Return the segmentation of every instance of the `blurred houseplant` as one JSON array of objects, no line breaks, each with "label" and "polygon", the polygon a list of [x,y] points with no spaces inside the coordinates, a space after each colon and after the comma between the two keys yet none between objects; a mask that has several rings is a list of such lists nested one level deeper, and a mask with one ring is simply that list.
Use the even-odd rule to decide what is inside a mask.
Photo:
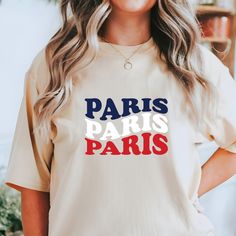
[{"label": "blurred houseplant", "polygon": [[[20,210],[20,198],[19,193],[15,192],[2,184],[0,186],[0,236],[7,235],[23,235],[18,231],[22,231],[21,215]],[[18,232],[14,234],[13,233],[13,232]]]}]

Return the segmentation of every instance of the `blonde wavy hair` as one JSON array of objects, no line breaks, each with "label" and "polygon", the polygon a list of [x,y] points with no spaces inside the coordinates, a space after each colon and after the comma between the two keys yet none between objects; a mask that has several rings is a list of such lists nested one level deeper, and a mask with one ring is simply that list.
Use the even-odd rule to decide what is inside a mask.
[{"label": "blonde wavy hair", "polygon": [[[99,48],[99,35],[103,25],[112,10],[109,0],[95,0],[91,1],[85,0],[62,0],[60,5],[63,22],[62,26],[51,39],[46,48],[46,58],[50,74],[50,80],[44,92],[42,93],[34,106],[35,112],[39,126],[46,132],[50,131],[52,118],[68,101],[72,92],[72,78],[73,72],[85,67],[92,62]],[[203,109],[202,104],[199,105],[199,100],[196,95],[197,87],[201,87],[207,97],[211,97],[212,91],[211,84],[204,79],[201,70],[200,50],[198,44],[200,37],[199,27],[193,12],[187,0],[156,0],[156,4],[151,10],[151,33],[154,40],[159,49],[161,57],[176,80],[182,86],[186,100],[189,105],[189,110],[196,122],[200,123],[200,109]],[[193,65],[191,62],[192,58],[197,58],[198,65]]]}]

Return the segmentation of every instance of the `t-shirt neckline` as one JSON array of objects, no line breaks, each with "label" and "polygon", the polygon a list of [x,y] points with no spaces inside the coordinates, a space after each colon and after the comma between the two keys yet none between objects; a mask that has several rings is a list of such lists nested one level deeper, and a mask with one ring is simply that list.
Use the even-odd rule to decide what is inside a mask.
[{"label": "t-shirt neckline", "polygon": [[150,49],[155,48],[155,43],[152,37],[151,37],[145,42],[140,44],[134,45],[123,45],[112,43],[110,43],[106,42],[99,37],[98,39],[99,45],[99,49],[102,49],[100,50],[108,52],[114,54],[115,54],[119,53],[115,50],[115,48],[120,51],[126,54],[134,52],[137,48],[139,50],[135,53],[138,54],[143,53]]}]

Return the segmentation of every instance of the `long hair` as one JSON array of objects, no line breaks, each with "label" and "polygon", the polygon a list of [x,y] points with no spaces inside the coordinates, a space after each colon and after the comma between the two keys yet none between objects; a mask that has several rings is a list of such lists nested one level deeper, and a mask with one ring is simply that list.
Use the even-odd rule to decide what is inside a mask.
[{"label": "long hair", "polygon": [[[51,120],[56,113],[68,102],[72,92],[72,76],[74,71],[85,67],[92,62],[99,48],[98,37],[103,24],[108,17],[112,9],[108,0],[95,0],[91,1],[83,0],[62,0],[60,5],[63,22],[62,26],[52,38],[46,47],[46,59],[50,74],[50,80],[44,92],[42,93],[34,106],[36,116],[39,126],[46,132],[50,132]],[[156,0],[156,4],[151,10],[151,33],[154,40],[159,49],[161,57],[174,77],[183,89],[190,112],[195,118],[196,122],[200,121],[199,112],[200,106],[196,97],[196,88],[200,87],[206,94],[210,95],[212,90],[209,82],[205,80],[201,72],[200,50],[198,46],[200,35],[198,25],[193,12],[187,0]],[[196,58],[199,62],[197,66],[191,63],[192,58]]]}]

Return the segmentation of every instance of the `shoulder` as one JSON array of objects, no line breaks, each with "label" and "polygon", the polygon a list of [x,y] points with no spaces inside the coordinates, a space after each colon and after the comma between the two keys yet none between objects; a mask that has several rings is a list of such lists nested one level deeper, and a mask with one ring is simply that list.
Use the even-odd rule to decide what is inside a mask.
[{"label": "shoulder", "polygon": [[27,72],[30,78],[34,80],[38,91],[41,92],[42,92],[47,85],[50,79],[50,75],[49,70],[46,59],[46,55],[45,50],[47,48],[43,48],[43,49],[39,51],[33,59],[31,64]]},{"label": "shoulder", "polygon": [[204,46],[200,44],[198,44],[198,47],[200,51],[202,59],[204,63],[207,63],[207,65],[205,64],[203,65],[210,67],[217,65],[221,65],[222,63],[221,61],[211,50]]},{"label": "shoulder", "polygon": [[210,50],[204,46],[200,45],[198,45],[200,53],[200,55],[202,63],[201,67],[201,71],[204,76],[206,80],[208,80],[214,84],[218,84],[219,80],[222,76],[224,74],[228,73],[229,70],[215,54]]}]

